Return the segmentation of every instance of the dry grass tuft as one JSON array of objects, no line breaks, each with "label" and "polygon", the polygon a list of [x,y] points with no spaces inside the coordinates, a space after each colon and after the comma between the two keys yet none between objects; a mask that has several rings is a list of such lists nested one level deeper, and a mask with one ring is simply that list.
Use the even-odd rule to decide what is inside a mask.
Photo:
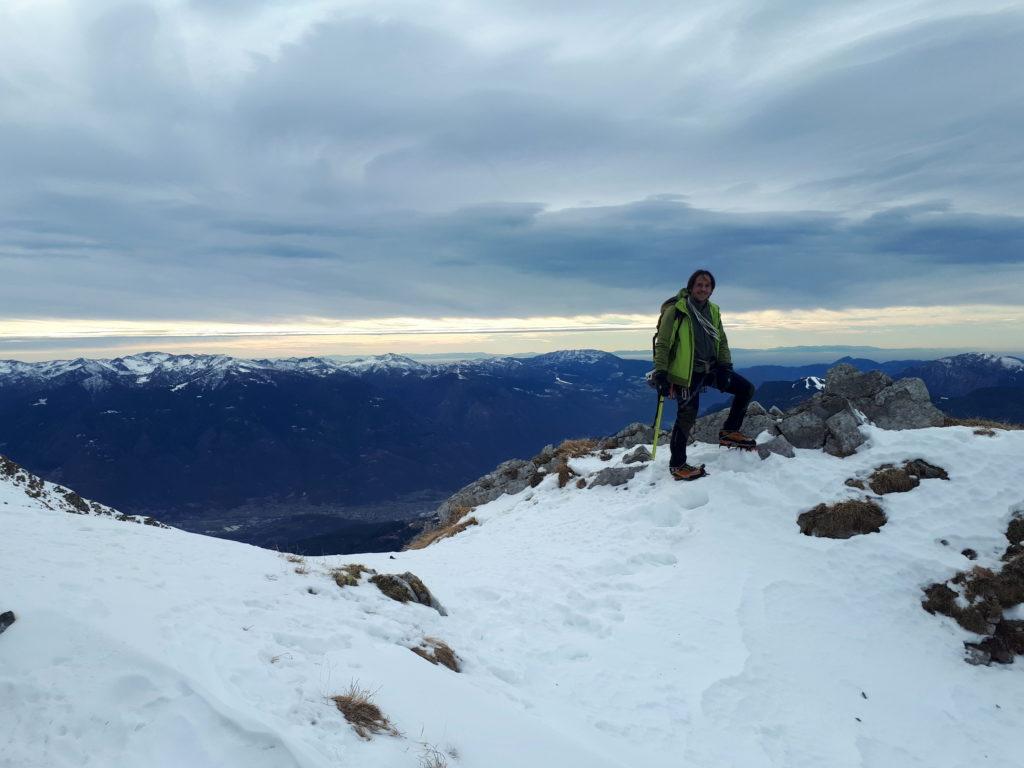
[{"label": "dry grass tuft", "polygon": [[286,554],[286,560],[290,563],[301,564],[305,562],[304,556],[293,554]]},{"label": "dry grass tuft", "polygon": [[331,697],[338,709],[352,726],[360,737],[369,740],[374,734],[385,733],[394,736],[400,735],[398,730],[392,725],[381,711],[372,701],[373,692],[368,689],[361,688],[355,680],[350,685],[349,690],[344,694]]},{"label": "dry grass tuft", "polygon": [[[962,426],[974,427],[984,430],[1024,430],[1024,424],[1001,422],[989,419],[965,417],[965,418],[949,416],[947,414],[943,427]],[[981,434],[987,434],[983,431]],[[975,434],[979,434],[976,430]]]},{"label": "dry grass tuft", "polygon": [[797,522],[802,533],[806,535],[839,539],[845,539],[857,535],[878,532],[887,521],[885,514],[879,505],[870,500],[853,499],[830,505],[820,504],[799,516]]},{"label": "dry grass tuft", "polygon": [[423,549],[438,541],[454,536],[479,523],[478,518],[472,517],[461,519],[473,511],[474,507],[456,507],[447,524],[439,527],[422,532],[405,546],[403,550],[414,550]]},{"label": "dry grass tuft", "polygon": [[305,575],[309,573],[309,569],[304,565],[299,565],[295,567],[294,572],[299,575]]},{"label": "dry grass tuft", "polygon": [[571,439],[563,441],[555,450],[555,456],[559,456],[565,458],[579,458],[587,455],[598,449],[599,445],[599,441],[588,438],[582,438],[580,439]]},{"label": "dry grass tuft", "polygon": [[891,467],[876,469],[869,478],[868,483],[873,493],[880,495],[909,491],[917,487],[920,482],[918,478],[909,474],[902,468]]},{"label": "dry grass tuft", "polygon": [[461,672],[461,664],[460,660],[453,650],[445,642],[433,637],[425,637],[419,646],[410,649],[415,653],[433,664],[444,666],[457,673]]},{"label": "dry grass tuft", "polygon": [[344,587],[357,586],[362,575],[366,573],[374,574],[377,572],[361,564],[348,564],[331,570],[330,574],[338,586],[344,588]]}]

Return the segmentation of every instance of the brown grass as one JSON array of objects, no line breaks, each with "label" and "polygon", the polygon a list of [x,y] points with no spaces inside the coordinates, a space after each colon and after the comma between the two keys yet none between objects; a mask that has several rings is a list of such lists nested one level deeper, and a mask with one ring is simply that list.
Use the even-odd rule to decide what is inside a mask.
[{"label": "brown grass", "polygon": [[[984,430],[1024,430],[1024,424],[1001,422],[989,419],[966,417],[965,418],[949,416],[947,414],[943,427],[962,426],[974,427]],[[984,431],[980,434],[987,434]]]},{"label": "brown grass", "polygon": [[375,571],[361,564],[348,564],[331,570],[330,574],[339,587],[357,586],[361,577],[365,573],[375,574]]},{"label": "brown grass", "polygon": [[415,653],[433,664],[444,666],[457,673],[461,672],[461,662],[453,650],[445,642],[433,637],[425,637],[419,646],[410,649]]},{"label": "brown grass", "polygon": [[305,562],[305,558],[303,556],[294,554],[287,554],[286,557],[287,561],[291,563],[301,564]]},{"label": "brown grass", "polygon": [[799,516],[797,522],[803,535],[843,539],[857,535],[878,532],[887,521],[885,514],[875,502],[868,500],[853,499],[830,505],[820,504]]},{"label": "brown grass", "polygon": [[587,455],[597,450],[599,444],[598,440],[587,438],[582,438],[578,439],[571,439],[563,441],[555,450],[555,455],[565,458],[579,458]]},{"label": "brown grass", "polygon": [[373,692],[368,689],[361,688],[355,680],[350,685],[349,690],[344,694],[331,697],[338,709],[360,737],[369,740],[374,734],[385,733],[394,736],[400,735],[398,730],[393,726],[382,712],[372,701]]},{"label": "brown grass", "polygon": [[920,482],[918,478],[907,473],[905,469],[892,467],[876,469],[869,478],[868,483],[874,494],[883,495],[891,493],[906,492],[916,488]]},{"label": "brown grass", "polygon": [[438,541],[454,536],[479,523],[478,518],[472,517],[461,520],[465,515],[474,510],[472,507],[457,507],[449,519],[449,523],[443,526],[425,531],[405,545],[404,550],[414,550],[423,549]]}]

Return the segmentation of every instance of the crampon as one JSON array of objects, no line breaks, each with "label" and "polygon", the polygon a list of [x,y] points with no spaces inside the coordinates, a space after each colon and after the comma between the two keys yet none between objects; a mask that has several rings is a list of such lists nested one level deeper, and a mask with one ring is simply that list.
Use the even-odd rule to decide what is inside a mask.
[{"label": "crampon", "polygon": [[746,436],[742,433],[738,431],[727,431],[723,430],[719,432],[719,445],[724,447],[750,451],[756,449],[756,444],[755,440]]}]

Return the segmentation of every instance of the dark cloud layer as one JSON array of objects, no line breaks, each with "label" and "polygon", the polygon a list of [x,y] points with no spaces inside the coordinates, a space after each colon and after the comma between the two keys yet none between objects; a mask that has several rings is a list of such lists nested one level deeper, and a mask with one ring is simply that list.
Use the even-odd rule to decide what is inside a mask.
[{"label": "dark cloud layer", "polygon": [[[0,47],[0,316],[261,319],[296,316],[515,315],[645,311],[699,264],[713,269],[734,308],[1019,303],[1024,247],[1024,46],[1024,12],[978,3],[890,7],[880,3],[644,4],[504,2],[427,10],[386,2],[371,14],[349,4],[170,0],[125,4],[106,1],[7,18]],[[64,36],[29,46],[23,42],[54,28]]]}]

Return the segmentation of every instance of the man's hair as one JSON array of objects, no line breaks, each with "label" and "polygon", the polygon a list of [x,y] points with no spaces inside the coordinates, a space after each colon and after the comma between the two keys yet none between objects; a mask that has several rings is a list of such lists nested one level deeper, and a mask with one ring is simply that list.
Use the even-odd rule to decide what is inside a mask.
[{"label": "man's hair", "polygon": [[687,291],[692,292],[696,279],[701,276],[707,276],[711,284],[712,291],[716,288],[716,282],[714,276],[708,269],[697,269],[690,277],[686,285]]}]

